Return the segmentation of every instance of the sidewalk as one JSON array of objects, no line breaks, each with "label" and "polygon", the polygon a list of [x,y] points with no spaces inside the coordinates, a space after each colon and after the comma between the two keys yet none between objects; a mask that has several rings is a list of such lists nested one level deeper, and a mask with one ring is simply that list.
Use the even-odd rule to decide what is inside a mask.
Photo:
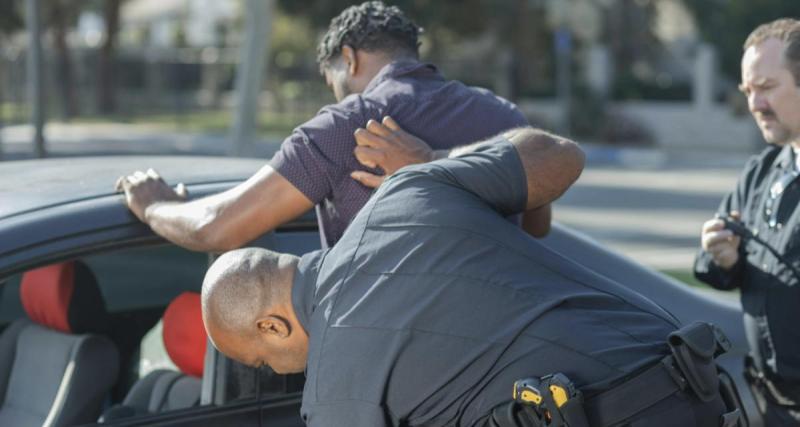
[{"label": "sidewalk", "polygon": [[[151,126],[138,124],[110,123],[70,124],[53,122],[47,125],[45,131],[45,142],[48,155],[53,157],[95,155],[161,154],[172,155],[226,155],[229,145],[227,134],[208,134],[179,132],[164,126]],[[4,160],[17,160],[33,158],[33,128],[28,125],[15,125],[0,129],[0,142]],[[268,159],[279,148],[280,140],[259,140],[254,143],[252,156]]]}]

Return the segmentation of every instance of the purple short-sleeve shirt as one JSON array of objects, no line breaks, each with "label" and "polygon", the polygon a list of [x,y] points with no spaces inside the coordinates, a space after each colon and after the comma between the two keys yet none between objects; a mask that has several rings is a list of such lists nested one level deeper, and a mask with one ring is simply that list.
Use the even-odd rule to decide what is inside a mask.
[{"label": "purple short-sleeve shirt", "polygon": [[270,165],[316,205],[323,247],[332,247],[373,192],[350,177],[350,173],[355,170],[378,171],[363,167],[352,154],[355,147],[354,131],[372,119],[379,120],[388,115],[395,119],[401,127],[425,141],[434,149],[446,149],[485,139],[510,128],[527,125],[526,120],[515,105],[483,89],[469,87],[459,82],[445,80],[434,66],[416,61],[398,61],[385,66],[362,93],[349,95],[339,103],[322,108],[317,115],[294,130],[271,160]]}]

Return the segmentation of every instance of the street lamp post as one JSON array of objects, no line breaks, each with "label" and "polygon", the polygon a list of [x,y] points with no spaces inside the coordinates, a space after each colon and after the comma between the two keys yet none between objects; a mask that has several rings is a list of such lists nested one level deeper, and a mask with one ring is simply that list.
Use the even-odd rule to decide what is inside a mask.
[{"label": "street lamp post", "polygon": [[40,158],[46,155],[43,131],[45,118],[44,111],[43,74],[43,55],[40,36],[40,0],[26,0],[26,20],[28,31],[27,67],[28,75],[28,97],[31,104],[31,120],[34,130],[34,145],[35,155]]},{"label": "street lamp post", "polygon": [[256,135],[256,122],[258,107],[258,100],[264,75],[267,55],[268,41],[271,28],[271,16],[273,12],[274,0],[246,0],[245,5],[245,38],[236,75],[236,91],[237,101],[233,127],[231,133],[231,155],[241,156],[249,153]]}]

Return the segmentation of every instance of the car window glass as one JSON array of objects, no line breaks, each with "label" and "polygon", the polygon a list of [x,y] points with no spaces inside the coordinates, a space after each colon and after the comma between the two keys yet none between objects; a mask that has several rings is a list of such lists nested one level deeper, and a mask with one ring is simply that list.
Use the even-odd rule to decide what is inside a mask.
[{"label": "car window glass", "polygon": [[184,291],[200,292],[208,261],[207,254],[189,251],[173,245],[164,245],[153,247],[136,248],[90,256],[82,259],[95,274],[109,312],[117,312],[149,307],[165,307],[171,300]]},{"label": "car window glass", "polygon": [[12,276],[0,283],[0,328],[15,320],[24,316],[25,314],[19,295],[19,288],[22,274],[18,274]]}]

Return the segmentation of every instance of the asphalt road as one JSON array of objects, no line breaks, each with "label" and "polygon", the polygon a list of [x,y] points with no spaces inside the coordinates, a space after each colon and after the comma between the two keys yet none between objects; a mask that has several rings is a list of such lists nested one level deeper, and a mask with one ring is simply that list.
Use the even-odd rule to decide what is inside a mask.
[{"label": "asphalt road", "polygon": [[666,165],[653,169],[636,169],[626,165],[589,165],[579,180],[554,206],[554,219],[586,233],[606,245],[644,264],[660,270],[689,270],[699,241],[699,234],[703,222],[712,217],[722,197],[733,188],[744,160],[735,159],[728,159],[727,164],[706,167],[700,159],[694,159],[691,164],[677,165],[675,160],[667,160]]}]

